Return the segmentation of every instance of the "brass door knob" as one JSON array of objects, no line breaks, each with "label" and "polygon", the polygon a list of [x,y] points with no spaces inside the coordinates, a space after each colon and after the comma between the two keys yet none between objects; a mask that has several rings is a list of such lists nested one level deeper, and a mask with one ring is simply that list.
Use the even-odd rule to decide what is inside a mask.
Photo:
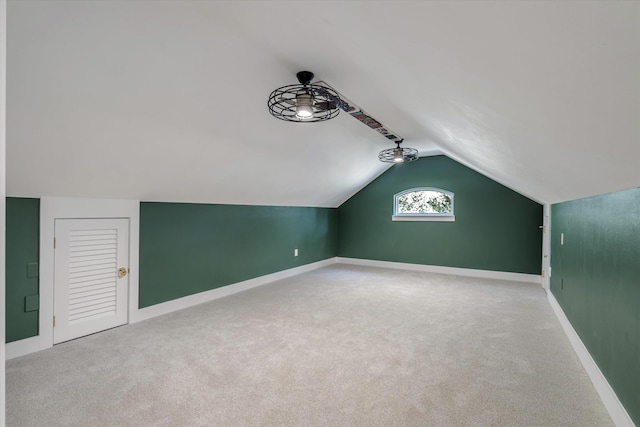
[{"label": "brass door knob", "polygon": [[121,278],[126,276],[127,274],[127,268],[122,267],[118,269],[118,278]]}]

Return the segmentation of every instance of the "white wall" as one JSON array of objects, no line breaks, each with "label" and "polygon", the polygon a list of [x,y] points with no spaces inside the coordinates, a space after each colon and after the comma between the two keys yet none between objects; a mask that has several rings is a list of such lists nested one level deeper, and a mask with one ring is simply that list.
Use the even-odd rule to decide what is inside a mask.
[{"label": "white wall", "polygon": [[[0,361],[5,361],[5,230],[5,222],[6,172],[6,71],[6,0],[0,0]],[[0,426],[5,426],[5,364],[0,362]]]}]

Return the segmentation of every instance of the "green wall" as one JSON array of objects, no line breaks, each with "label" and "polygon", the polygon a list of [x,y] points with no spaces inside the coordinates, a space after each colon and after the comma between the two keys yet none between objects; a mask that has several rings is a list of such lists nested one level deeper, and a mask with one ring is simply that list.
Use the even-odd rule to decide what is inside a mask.
[{"label": "green wall", "polygon": [[[539,227],[542,223],[542,206],[535,202],[444,156],[423,157],[414,162],[395,165],[339,207],[339,256],[345,257],[510,272],[540,274],[541,268],[542,233]],[[401,222],[392,220],[394,194],[414,187],[435,187],[454,192],[455,222]]]},{"label": "green wall", "polygon": [[[142,202],[140,208],[140,281],[139,304],[141,308],[241,281],[337,256],[337,209],[318,208],[166,203],[154,203]],[[294,248],[299,248],[299,257],[294,257]]]},{"label": "green wall", "polygon": [[[640,188],[552,205],[552,265],[551,290],[571,323],[603,373],[636,424],[640,425]],[[564,245],[560,245],[562,232],[564,236]]]},{"label": "green wall", "polygon": [[[24,198],[6,198],[6,326],[6,343],[38,335],[38,321],[37,296],[39,292],[38,273],[39,247],[39,200]],[[30,306],[26,306],[25,299],[31,295]]]}]

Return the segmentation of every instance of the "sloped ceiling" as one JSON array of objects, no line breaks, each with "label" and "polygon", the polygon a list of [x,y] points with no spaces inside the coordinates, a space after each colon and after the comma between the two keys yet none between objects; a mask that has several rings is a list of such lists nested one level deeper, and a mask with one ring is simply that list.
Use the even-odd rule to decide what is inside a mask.
[{"label": "sloped ceiling", "polygon": [[418,148],[422,156],[441,152],[540,202],[551,203],[640,186],[640,2],[629,2],[349,1],[24,1],[8,0],[7,181],[9,195],[129,198],[142,200],[337,207],[388,167],[377,160],[377,152],[392,144],[345,113],[326,123],[298,124],[279,121],[267,114],[266,99],[274,88],[296,82],[295,72],[309,69],[405,139],[405,146]]}]

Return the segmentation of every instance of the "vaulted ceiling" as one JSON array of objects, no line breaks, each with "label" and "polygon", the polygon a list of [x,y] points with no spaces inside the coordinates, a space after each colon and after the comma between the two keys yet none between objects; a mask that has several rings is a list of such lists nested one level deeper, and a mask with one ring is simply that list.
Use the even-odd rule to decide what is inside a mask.
[{"label": "vaulted ceiling", "polygon": [[405,139],[405,146],[417,148],[421,156],[442,153],[539,202],[551,203],[640,186],[640,3],[636,1],[527,2],[523,1],[135,1],[8,1],[7,92],[7,191],[12,196],[104,197],[163,201],[336,207],[389,167],[377,160],[377,152],[392,145],[383,137],[344,113],[324,123],[285,123],[268,115],[266,99],[275,87],[296,83],[295,72],[309,69]]}]

